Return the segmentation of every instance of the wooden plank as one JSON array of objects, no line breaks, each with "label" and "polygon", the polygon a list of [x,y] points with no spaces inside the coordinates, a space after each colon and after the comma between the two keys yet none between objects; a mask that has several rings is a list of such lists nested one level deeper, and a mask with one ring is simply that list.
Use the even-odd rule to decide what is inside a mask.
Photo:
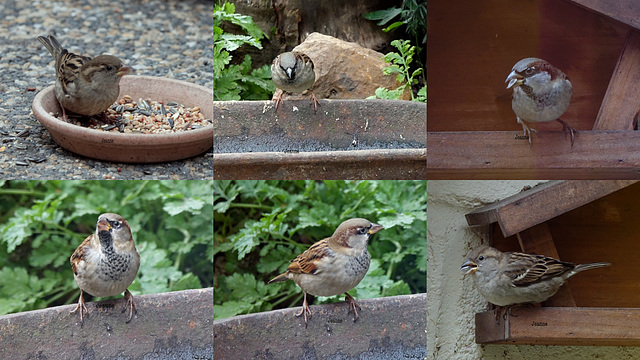
[{"label": "wooden plank", "polygon": [[594,125],[594,130],[634,130],[634,120],[637,126],[638,109],[640,102],[640,63],[640,31],[636,30],[630,30],[626,43],[615,70]]},{"label": "wooden plank", "polygon": [[517,139],[523,132],[427,132],[427,179],[594,179],[640,179],[640,131],[578,131],[573,147],[562,131],[540,132],[533,136],[533,145],[529,144],[527,140]]},{"label": "wooden plank", "polygon": [[469,226],[487,225],[491,222],[497,222],[506,238],[510,236],[574,209],[637,182],[624,180],[612,181],[576,180],[578,181],[557,181],[545,183],[474,211],[465,215]]},{"label": "wooden plank", "polygon": [[493,310],[476,314],[476,343],[482,344],[491,343],[495,344],[532,345],[595,345],[599,346],[640,345],[640,329],[637,325],[640,321],[640,309],[632,308],[582,308],[560,307],[525,307],[513,309],[510,316],[496,324]]},{"label": "wooden plank", "polygon": [[633,27],[640,30],[640,3],[636,0],[617,0],[613,1],[593,0],[567,0],[569,1],[582,6],[592,11],[599,13]]},{"label": "wooden plank", "polygon": [[[521,251],[527,253],[544,255],[559,259],[560,257],[549,228],[548,221],[537,225],[518,233],[517,237],[521,247]],[[547,307],[568,306],[575,307],[576,303],[573,297],[569,283],[564,284],[555,295],[542,304]]]}]

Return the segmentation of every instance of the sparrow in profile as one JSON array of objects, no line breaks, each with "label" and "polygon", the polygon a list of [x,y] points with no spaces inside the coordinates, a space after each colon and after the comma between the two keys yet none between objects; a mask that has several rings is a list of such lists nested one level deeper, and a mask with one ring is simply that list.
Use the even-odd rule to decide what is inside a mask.
[{"label": "sparrow in profile", "polygon": [[537,303],[545,301],[554,295],[567,279],[582,271],[611,265],[603,262],[584,264],[576,264],[562,261],[542,255],[534,255],[517,252],[510,252],[504,253],[492,247],[484,245],[472,250],[459,270],[473,275],[475,286],[483,297],[491,303],[499,307],[509,307],[513,305],[528,303]]},{"label": "sparrow in profile", "polygon": [[570,132],[571,142],[573,146],[575,130],[558,117],[565,113],[569,106],[572,94],[572,85],[568,78],[563,72],[546,61],[538,58],[526,58],[517,62],[505,81],[508,85],[506,89],[513,88],[512,108],[517,117],[517,122],[523,126],[524,135],[528,137],[531,144],[530,132],[537,130],[529,128],[525,122],[547,122],[555,120],[561,123],[565,133]]},{"label": "sparrow in profile", "polygon": [[272,80],[279,89],[284,90],[280,94],[276,101],[276,111],[282,98],[283,92],[296,93],[301,93],[308,89],[311,94],[315,113],[319,103],[316,97],[310,89],[315,84],[315,76],[314,65],[311,59],[304,53],[294,51],[280,54],[274,60],[271,66],[271,72]]},{"label": "sparrow in profile", "polygon": [[304,298],[302,311],[295,316],[300,316],[304,314],[305,326],[307,325],[307,315],[312,316],[307,301],[307,293],[318,296],[332,296],[345,293],[345,299],[348,303],[355,316],[354,321],[358,319],[358,310],[362,310],[354,298],[346,293],[358,285],[365,275],[369,267],[370,261],[370,255],[367,249],[367,244],[370,237],[384,227],[361,218],[354,218],[342,222],[332,236],[315,243],[311,247],[291,261],[287,271],[270,280],[267,284],[292,280],[304,291]]},{"label": "sparrow in profile", "polygon": [[132,69],[115,56],[107,55],[100,55],[94,58],[73,54],[62,48],[54,36],[50,35],[46,37],[40,36],[36,39],[43,44],[55,59],[56,79],[54,92],[63,112],[63,119],[67,120],[65,109],[78,114],[90,116],[100,114],[111,106],[119,96],[119,83],[122,76],[132,73]]},{"label": "sparrow in profile", "polygon": [[73,254],[70,259],[75,281],[81,290],[78,306],[71,313],[80,310],[80,322],[83,323],[84,313],[88,312],[83,299],[83,293],[86,292],[94,296],[104,297],[116,295],[123,292],[129,312],[129,317],[126,323],[130,322],[136,309],[133,296],[127,289],[131,284],[136,276],[140,265],[140,257],[134,243],[129,225],[122,216],[112,213],[106,213],[99,216],[95,233],[86,238]]}]

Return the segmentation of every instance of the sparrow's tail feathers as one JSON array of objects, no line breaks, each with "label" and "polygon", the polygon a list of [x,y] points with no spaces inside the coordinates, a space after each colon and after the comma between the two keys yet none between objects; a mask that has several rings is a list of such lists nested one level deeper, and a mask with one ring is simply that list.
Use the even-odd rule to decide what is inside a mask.
[{"label": "sparrow's tail feathers", "polygon": [[610,263],[600,262],[596,263],[592,263],[584,264],[577,265],[575,269],[574,270],[575,273],[587,270],[592,269],[609,266],[611,265]]},{"label": "sparrow's tail feathers", "polygon": [[37,40],[41,42],[53,56],[56,60],[63,51],[62,47],[55,38],[55,37],[51,35],[45,36],[47,37],[39,36],[38,35]]},{"label": "sparrow's tail feathers", "polygon": [[289,280],[288,273],[284,272],[286,273],[281,274],[274,278],[270,280],[267,284],[269,284],[279,282],[283,282]]}]

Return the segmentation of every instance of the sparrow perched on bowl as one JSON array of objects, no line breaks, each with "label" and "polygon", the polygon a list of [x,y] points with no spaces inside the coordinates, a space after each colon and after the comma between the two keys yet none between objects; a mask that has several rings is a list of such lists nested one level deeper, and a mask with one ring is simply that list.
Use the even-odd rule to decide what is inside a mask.
[{"label": "sparrow perched on bowl", "polygon": [[304,291],[304,298],[302,311],[295,316],[304,315],[305,327],[307,323],[307,315],[312,316],[307,301],[307,293],[318,296],[332,296],[345,293],[345,299],[348,303],[355,316],[354,321],[358,319],[358,310],[362,310],[354,298],[346,292],[358,285],[365,275],[369,267],[370,261],[370,256],[367,250],[367,244],[370,237],[384,227],[361,218],[354,218],[342,222],[332,236],[315,243],[311,247],[291,261],[287,271],[270,280],[268,284],[285,281],[291,279]]},{"label": "sparrow perched on bowl", "polygon": [[525,58],[516,63],[505,81],[508,89],[513,87],[512,109],[517,116],[517,122],[523,126],[524,135],[528,137],[531,144],[530,132],[537,130],[529,128],[525,122],[547,122],[555,120],[563,124],[563,131],[570,133],[572,146],[573,145],[575,129],[572,128],[565,122],[558,118],[564,114],[569,106],[572,94],[572,84],[563,72],[546,61],[538,58]]},{"label": "sparrow perched on bowl", "polygon": [[[285,92],[294,93],[303,93],[306,89],[310,91],[312,98],[315,112],[319,103],[316,97],[310,89],[315,84],[315,76],[314,65],[311,59],[304,53],[294,51],[280,54],[273,61],[271,68],[271,73],[272,79],[276,86]],[[281,93],[276,101],[276,111],[281,100],[283,93]]]},{"label": "sparrow perched on bowl", "polygon": [[94,58],[73,54],[62,48],[54,36],[50,35],[46,37],[40,36],[36,38],[47,48],[55,60],[56,80],[54,93],[62,108],[63,118],[67,119],[65,109],[78,114],[90,116],[100,114],[111,106],[119,96],[119,83],[122,76],[132,73],[132,69],[115,56],[107,55],[100,55]]},{"label": "sparrow perched on bowl", "polygon": [[116,295],[123,292],[129,309],[129,317],[126,323],[130,322],[136,309],[133,296],[127,289],[131,284],[136,276],[140,265],[140,257],[134,243],[129,225],[122,216],[112,213],[106,213],[99,216],[95,233],[86,238],[71,256],[70,261],[76,282],[81,290],[81,293],[77,307],[70,313],[80,310],[80,320],[82,325],[84,316],[87,311],[82,294],[86,292],[94,296],[104,297]]},{"label": "sparrow perched on bowl", "polygon": [[467,261],[462,264],[460,270],[465,271],[465,275],[472,274],[476,287],[482,296],[491,303],[499,307],[507,307],[518,304],[529,303],[537,303],[545,301],[555,294],[567,279],[582,271],[611,265],[603,262],[584,264],[576,264],[562,261],[542,255],[534,255],[516,252],[510,252],[504,253],[492,247],[482,245],[469,253]]}]

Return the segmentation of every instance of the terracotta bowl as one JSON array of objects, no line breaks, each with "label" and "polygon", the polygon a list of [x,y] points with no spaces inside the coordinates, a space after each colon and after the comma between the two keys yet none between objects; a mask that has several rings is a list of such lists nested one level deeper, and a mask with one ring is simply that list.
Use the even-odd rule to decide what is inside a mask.
[{"label": "terracotta bowl", "polygon": [[[54,86],[50,86],[38,93],[33,101],[33,111],[37,119],[49,132],[54,141],[67,150],[78,154],[97,159],[117,162],[140,163],[173,161],[199,155],[213,147],[213,125],[184,132],[165,134],[130,134],[106,132],[74,125],[61,120],[48,113],[62,112],[54,94]],[[123,77],[120,83],[120,98],[126,94],[130,95],[134,99],[142,98],[154,100],[175,101],[189,107],[199,106],[205,118],[213,119],[213,94],[212,89],[182,81],[159,77],[130,75]]]}]

